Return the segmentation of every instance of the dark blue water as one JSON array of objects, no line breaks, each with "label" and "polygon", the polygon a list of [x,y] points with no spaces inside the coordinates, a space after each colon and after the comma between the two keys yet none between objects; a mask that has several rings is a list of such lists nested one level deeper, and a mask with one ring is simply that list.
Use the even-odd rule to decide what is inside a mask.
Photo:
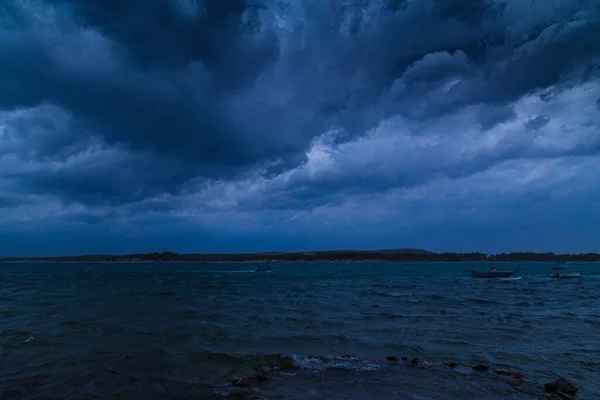
[{"label": "dark blue water", "polygon": [[[565,272],[582,272],[583,279],[563,280],[551,279],[551,264],[499,264],[498,269],[517,269],[516,279],[492,280],[470,278],[471,268],[486,269],[488,264],[426,264],[356,263],[292,264],[272,264],[272,273],[255,273],[256,264],[0,264],[0,399],[55,399],[128,398],[159,399],[218,398],[238,390],[227,382],[267,371],[268,381],[249,390],[266,399],[368,399],[376,397],[410,399],[536,399],[543,395],[543,384],[562,375],[579,387],[582,399],[600,399],[600,264],[571,264]],[[493,373],[496,368],[524,374],[523,382]],[[419,359],[419,364],[386,361],[389,355]],[[490,365],[490,372],[473,372],[471,366],[480,362]],[[455,369],[442,364],[450,361],[459,363]]]}]

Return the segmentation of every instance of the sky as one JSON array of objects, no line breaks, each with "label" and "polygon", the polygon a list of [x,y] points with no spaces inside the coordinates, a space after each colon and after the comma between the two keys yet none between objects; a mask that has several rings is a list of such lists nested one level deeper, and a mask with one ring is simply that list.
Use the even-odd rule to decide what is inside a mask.
[{"label": "sky", "polygon": [[482,252],[491,253],[517,251],[600,252],[600,1],[591,0],[102,0],[2,0],[0,7],[0,257],[161,251],[192,252],[241,252],[418,247],[434,251]]}]

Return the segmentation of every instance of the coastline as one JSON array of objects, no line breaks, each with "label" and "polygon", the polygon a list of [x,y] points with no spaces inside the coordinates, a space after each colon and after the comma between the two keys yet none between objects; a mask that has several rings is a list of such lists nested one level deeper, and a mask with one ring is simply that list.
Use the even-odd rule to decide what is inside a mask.
[{"label": "coastline", "polygon": [[[38,264],[42,263],[63,264],[167,264],[196,264],[200,263],[205,264],[267,264],[271,263],[284,264],[300,264],[304,263],[315,264],[334,264],[345,263],[349,264],[372,263],[390,264],[391,263],[416,264],[500,264],[500,265],[517,263],[524,264],[531,264],[558,263],[553,261],[536,261],[526,260],[504,261],[492,261],[488,260],[476,261],[457,261],[453,260],[445,261],[422,261],[400,260],[299,260],[258,260],[238,261],[234,260],[230,261],[172,261],[168,260],[162,261],[92,261],[54,260],[50,259],[32,260],[6,260],[0,259],[0,264]],[[569,261],[568,264],[600,264],[600,261]]]},{"label": "coastline", "polygon": [[124,254],[102,254],[76,255],[45,257],[0,257],[0,263],[38,263],[42,262],[61,263],[212,263],[365,263],[483,263],[589,263],[600,262],[600,254],[596,253],[565,254],[524,252],[517,252],[494,254],[487,254],[479,252],[461,253],[438,253],[420,249],[388,249],[386,250],[336,250],[291,252],[231,253],[193,253],[181,254],[168,251],[148,253]]}]

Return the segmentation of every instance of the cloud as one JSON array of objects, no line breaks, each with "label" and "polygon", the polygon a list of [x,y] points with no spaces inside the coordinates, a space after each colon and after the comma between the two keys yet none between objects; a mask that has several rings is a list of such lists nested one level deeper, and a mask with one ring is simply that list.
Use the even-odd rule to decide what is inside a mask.
[{"label": "cloud", "polygon": [[534,131],[536,131],[542,128],[548,124],[551,118],[551,117],[544,115],[539,115],[529,120],[524,123],[526,129]]},{"label": "cloud", "polygon": [[[536,168],[561,159],[553,173],[597,156],[599,148],[600,11],[593,0],[551,2],[434,0],[416,1],[345,1],[149,0],[142,7],[134,0],[91,2],[68,0],[8,0],[0,8],[0,85],[0,204],[5,219],[4,225],[43,219],[83,221],[93,226],[112,220],[128,226],[142,221],[186,218],[209,226],[218,219],[249,222],[240,225],[256,229],[321,210],[338,215],[338,221],[373,200],[381,200],[391,193],[413,193],[431,185],[468,181],[476,188],[485,183],[473,178],[512,164]],[[387,214],[370,207],[369,218]],[[519,180],[506,178],[507,190]],[[494,200],[491,187],[486,189],[488,201]],[[530,193],[551,190],[543,185]]]},{"label": "cloud", "polygon": [[[439,178],[458,179],[487,170],[506,161],[519,160],[546,160],[567,157],[596,156],[600,150],[600,114],[594,106],[594,99],[600,88],[597,82],[565,91],[551,100],[541,100],[539,92],[531,93],[513,104],[514,118],[486,130],[478,123],[481,110],[475,106],[466,108],[455,114],[428,120],[424,125],[399,117],[386,120],[366,135],[351,142],[335,143],[336,132],[331,132],[316,140],[307,155],[308,162],[285,173],[267,179],[260,175],[248,178],[244,181],[209,186],[203,190],[216,191],[208,197],[221,199],[219,204],[229,207],[274,208],[310,208],[323,203],[339,201],[351,194],[384,192],[396,188],[411,188]],[[551,112],[555,117],[550,121],[545,115]]]}]

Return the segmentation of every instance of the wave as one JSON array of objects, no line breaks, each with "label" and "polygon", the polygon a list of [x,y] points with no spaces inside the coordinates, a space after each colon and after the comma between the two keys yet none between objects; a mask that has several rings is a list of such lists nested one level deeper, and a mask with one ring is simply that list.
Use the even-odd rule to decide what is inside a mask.
[{"label": "wave", "polygon": [[253,273],[257,271],[255,270],[194,270],[189,272],[198,273],[206,273],[225,274],[246,273]]},{"label": "wave", "polygon": [[464,298],[464,300],[474,303],[479,304],[504,304],[498,301],[478,298]]},{"label": "wave", "polygon": [[215,362],[222,364],[236,366],[242,365],[246,367],[250,370],[255,370],[260,369],[264,371],[281,371],[290,372],[297,368],[305,370],[320,371],[331,369],[339,369],[357,371],[377,371],[383,369],[385,364],[348,355],[338,356],[316,356],[312,355],[306,356],[295,354],[291,356],[280,354],[248,355],[214,352],[206,350],[200,350],[188,354],[188,360],[195,363],[206,362]]},{"label": "wave", "polygon": [[377,371],[382,369],[383,365],[364,360],[354,357],[349,356],[333,357],[322,357],[312,356],[304,357],[294,354],[292,358],[293,365],[299,368],[304,369],[318,371],[329,369],[340,369],[365,372],[366,371]]},{"label": "wave", "polygon": [[179,294],[172,291],[154,291],[156,292],[154,292],[152,291],[147,293],[152,297],[173,297],[178,295]]},{"label": "wave", "polygon": [[377,319],[398,319],[411,318],[411,316],[409,315],[405,315],[393,313],[377,313],[371,312],[373,313],[360,313],[366,317],[364,318],[368,320]]},{"label": "wave", "polygon": [[249,370],[254,370],[260,368],[275,369],[284,368],[288,368],[292,366],[292,358],[281,354],[268,354],[254,355],[219,352],[212,351],[205,349],[200,349],[186,354],[186,360],[195,365],[210,362],[215,362],[220,365],[243,366],[248,367]]},{"label": "wave", "polygon": [[367,292],[366,295],[371,296],[391,297],[392,295],[392,294],[384,292]]},{"label": "wave", "polygon": [[436,339],[432,342],[439,344],[453,346],[473,346],[474,344],[472,343],[460,340],[444,339]]}]

